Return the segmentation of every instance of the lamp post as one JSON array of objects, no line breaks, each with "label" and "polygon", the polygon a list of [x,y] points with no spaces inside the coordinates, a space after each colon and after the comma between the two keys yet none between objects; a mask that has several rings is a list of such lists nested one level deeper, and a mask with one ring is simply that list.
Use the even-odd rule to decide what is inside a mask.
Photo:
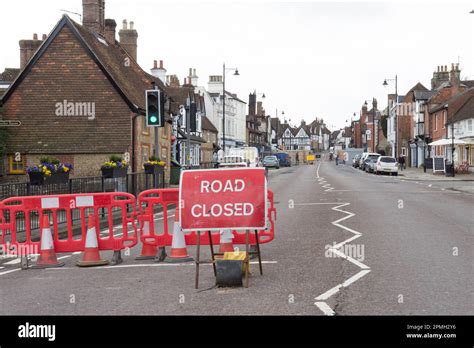
[{"label": "lamp post", "polygon": [[[394,156],[396,158],[398,158],[397,153],[398,155],[398,128],[397,111],[395,106],[395,113],[394,119],[395,133]],[[386,87],[389,85],[388,81],[394,81],[395,83],[395,105],[396,107],[398,103],[398,77],[396,74],[394,79],[384,79],[383,86]],[[390,108],[389,97],[387,106],[388,110],[388,117],[390,117]]]},{"label": "lamp post", "polygon": [[239,72],[237,68],[226,68],[225,63],[223,63],[223,109],[222,107],[223,112],[223,116],[222,133],[222,148],[225,155],[225,102],[226,98],[225,83],[226,72],[230,70],[235,70],[234,75],[235,76],[240,76]]}]

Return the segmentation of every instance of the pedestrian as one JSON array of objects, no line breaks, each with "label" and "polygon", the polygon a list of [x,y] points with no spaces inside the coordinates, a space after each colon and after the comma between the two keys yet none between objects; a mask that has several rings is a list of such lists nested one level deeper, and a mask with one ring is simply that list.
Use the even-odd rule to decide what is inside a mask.
[{"label": "pedestrian", "polygon": [[406,168],[405,165],[405,158],[402,154],[399,158],[400,170],[404,170]]},{"label": "pedestrian", "polygon": [[335,159],[336,165],[338,165],[339,159],[337,155]]}]

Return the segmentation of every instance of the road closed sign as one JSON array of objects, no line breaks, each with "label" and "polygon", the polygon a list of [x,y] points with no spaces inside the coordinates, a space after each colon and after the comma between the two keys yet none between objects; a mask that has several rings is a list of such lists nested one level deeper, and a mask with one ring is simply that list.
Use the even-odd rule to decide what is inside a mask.
[{"label": "road closed sign", "polygon": [[183,171],[181,175],[179,197],[180,195],[180,218],[181,226],[184,231],[210,231],[228,228],[238,230],[265,229],[267,219],[267,192],[265,172],[264,168],[237,168],[235,169],[195,170]]}]

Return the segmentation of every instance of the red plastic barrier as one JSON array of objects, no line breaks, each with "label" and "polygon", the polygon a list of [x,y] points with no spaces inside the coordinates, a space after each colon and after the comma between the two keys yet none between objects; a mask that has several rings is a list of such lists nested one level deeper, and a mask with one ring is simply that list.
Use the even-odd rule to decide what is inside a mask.
[{"label": "red plastic barrier", "polygon": [[[99,250],[109,250],[118,251],[128,247],[134,247],[138,241],[137,228],[135,223],[136,211],[136,201],[133,195],[126,193],[94,193],[90,194],[71,194],[65,195],[43,196],[12,197],[0,202],[0,244],[3,248],[10,247],[20,248],[28,254],[35,253],[34,249],[39,251],[40,241],[32,241],[32,227],[37,227],[39,237],[39,226],[32,226],[32,220],[39,221],[45,213],[50,219],[56,253],[84,251],[87,228],[87,219],[90,214],[94,214],[96,230],[101,231],[99,223],[101,215],[107,216],[107,235],[98,237],[98,244]],[[114,219],[120,218],[123,235],[119,236],[114,236]],[[73,225],[73,214],[74,210],[78,214],[79,222]],[[81,228],[81,235],[73,236],[73,228]],[[25,232],[18,233],[18,225],[24,226]],[[65,228],[68,235],[59,234],[59,230]],[[63,221],[59,224],[59,214]]]},{"label": "red plastic barrier", "polygon": [[[140,228],[140,239],[142,243],[152,246],[160,247],[171,246],[172,238],[173,220],[169,221],[170,211],[178,207],[179,195],[179,189],[153,189],[141,193],[138,198],[139,208],[138,220]],[[260,244],[269,243],[274,239],[276,214],[276,210],[274,206],[274,196],[272,191],[268,189],[268,218],[267,229],[263,230],[258,230],[258,240]],[[246,235],[245,231],[233,231],[233,244],[245,244]],[[185,233],[185,239],[188,246],[197,244],[197,232]],[[201,233],[200,241],[201,245],[209,245],[210,241],[207,233]],[[212,232],[212,244],[220,244],[220,234],[217,232]],[[256,238],[254,233],[249,233],[249,244],[256,244]],[[143,227],[145,221],[149,222],[149,233],[143,234]],[[161,208],[163,216],[156,218],[154,214],[157,208]],[[155,222],[155,220],[163,221],[163,226],[158,226]]]}]

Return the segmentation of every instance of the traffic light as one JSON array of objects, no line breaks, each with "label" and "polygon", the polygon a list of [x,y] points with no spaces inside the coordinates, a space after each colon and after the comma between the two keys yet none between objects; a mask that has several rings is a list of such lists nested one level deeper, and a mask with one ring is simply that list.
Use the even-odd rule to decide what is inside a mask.
[{"label": "traffic light", "polygon": [[146,90],[146,117],[147,127],[164,127],[164,115],[162,111],[161,104],[161,95],[159,90]]}]

